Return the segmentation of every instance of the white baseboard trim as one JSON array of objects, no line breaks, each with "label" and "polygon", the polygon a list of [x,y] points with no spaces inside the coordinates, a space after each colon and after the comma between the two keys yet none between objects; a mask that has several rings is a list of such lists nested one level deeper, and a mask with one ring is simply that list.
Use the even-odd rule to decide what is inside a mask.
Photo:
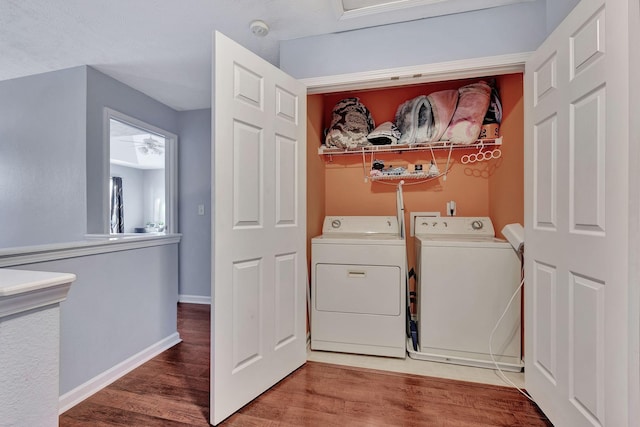
[{"label": "white baseboard trim", "polygon": [[183,303],[203,304],[207,305],[211,305],[211,297],[205,296],[179,294],[178,298],[178,302]]},{"label": "white baseboard trim", "polygon": [[164,351],[181,342],[178,331],[143,350],[95,377],[59,397],[59,414],[63,413],[79,403],[102,389],[131,371]]}]

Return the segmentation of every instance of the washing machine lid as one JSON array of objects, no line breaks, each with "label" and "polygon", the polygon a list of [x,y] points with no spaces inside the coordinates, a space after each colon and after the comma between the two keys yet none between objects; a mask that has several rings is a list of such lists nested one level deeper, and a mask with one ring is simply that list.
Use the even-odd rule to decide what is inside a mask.
[{"label": "washing machine lid", "polygon": [[493,237],[471,236],[439,236],[417,235],[416,236],[417,241],[424,247],[465,247],[488,248],[512,249],[510,243],[503,239]]},{"label": "washing machine lid", "polygon": [[447,239],[464,239],[473,238],[489,240],[495,237],[495,233],[493,225],[489,217],[430,217],[416,216],[414,226],[415,235],[436,238],[441,237]]}]

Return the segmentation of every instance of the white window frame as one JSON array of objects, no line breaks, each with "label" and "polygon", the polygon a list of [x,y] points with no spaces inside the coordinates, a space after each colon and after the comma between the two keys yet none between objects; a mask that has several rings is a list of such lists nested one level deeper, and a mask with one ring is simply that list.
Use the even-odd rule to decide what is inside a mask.
[{"label": "white window frame", "polygon": [[[165,139],[165,225],[166,223],[165,233],[170,234],[178,233],[178,136],[170,132],[110,108],[104,106],[103,119],[103,129],[104,169],[105,173],[102,180],[103,184],[103,206],[109,206],[110,150],[110,120],[113,119],[150,132],[163,136]],[[103,228],[103,234],[110,234],[109,219],[109,215],[106,213]]]}]

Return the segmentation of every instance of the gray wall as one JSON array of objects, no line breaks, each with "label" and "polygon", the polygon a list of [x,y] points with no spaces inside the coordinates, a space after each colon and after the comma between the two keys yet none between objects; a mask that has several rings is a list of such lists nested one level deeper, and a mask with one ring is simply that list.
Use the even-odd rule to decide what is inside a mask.
[{"label": "gray wall", "polygon": [[[105,169],[102,131],[103,107],[109,107],[174,133],[178,133],[178,112],[88,67],[80,67],[0,82],[0,248],[78,241],[83,240],[87,225],[87,196],[102,203],[101,191],[108,188],[103,178],[109,174]],[[78,277],[61,309],[61,393],[67,392],[176,332],[176,304],[178,292],[178,244],[88,256],[78,258],[19,266],[26,269],[75,273]],[[92,222],[106,225],[107,206]],[[89,212],[97,212],[94,204]]]},{"label": "gray wall", "polygon": [[547,33],[550,34],[562,21],[568,14],[579,2],[579,0],[547,0]]},{"label": "gray wall", "polygon": [[[149,222],[156,223],[161,221],[165,223],[166,215],[161,214],[162,209],[166,213],[165,198],[165,169],[151,169],[143,171],[143,199],[141,199],[144,205],[144,210],[143,225]],[[155,212],[156,200],[160,201],[160,212]]]},{"label": "gray wall", "polygon": [[546,9],[544,0],[530,2],[460,14],[449,15],[378,27],[333,34],[283,41],[280,47],[280,67],[286,72],[297,78],[313,77],[374,70],[531,51],[535,50],[546,37]]},{"label": "gray wall", "polygon": [[109,207],[104,205],[103,196],[106,186],[103,182],[103,177],[109,174],[103,169],[109,165],[104,163],[103,126],[103,115],[104,107],[108,107],[152,125],[173,133],[178,134],[178,112],[140,92],[90,67],[87,67],[87,86],[86,133],[87,139],[86,158],[87,172],[86,176],[87,210],[87,229],[89,233],[104,233],[107,222]]},{"label": "gray wall", "polygon": [[514,53],[534,51],[577,4],[580,0],[537,0],[535,1],[466,13],[449,15],[371,28],[283,41],[280,45],[280,68],[297,78],[304,78],[384,69]]},{"label": "gray wall", "polygon": [[84,237],[86,220],[85,197],[85,134],[86,74],[84,66],[70,69],[10,80],[0,81],[0,247],[2,248],[80,240]]},{"label": "gray wall", "polygon": [[[211,297],[211,244],[212,240],[211,217],[212,208],[211,203],[211,175],[212,171],[211,162],[211,109],[204,109],[179,113],[179,133],[180,137],[179,148],[179,225],[182,235],[180,253],[180,295],[202,296]],[[199,216],[196,208],[202,203],[205,207],[205,215]]]},{"label": "gray wall", "polygon": [[89,67],[78,67],[64,70],[0,82],[0,247],[14,247],[83,240],[85,233],[102,233],[107,223],[108,207],[103,205],[103,192],[108,189],[103,177],[108,175],[108,162],[104,162],[103,121],[103,108],[108,107],[174,133],[178,133],[178,112],[127,86]]},{"label": "gray wall", "polygon": [[77,275],[77,279],[71,286],[67,300],[61,303],[60,394],[66,393],[145,349],[177,332],[177,316],[178,244],[167,245],[19,266],[18,268],[27,270],[69,272]]}]

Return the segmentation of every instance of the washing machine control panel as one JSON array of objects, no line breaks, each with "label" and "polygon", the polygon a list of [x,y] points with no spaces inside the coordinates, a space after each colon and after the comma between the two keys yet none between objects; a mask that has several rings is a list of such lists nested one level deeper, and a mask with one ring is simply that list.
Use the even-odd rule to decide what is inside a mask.
[{"label": "washing machine control panel", "polygon": [[495,233],[491,220],[487,217],[424,217],[416,216],[414,226],[415,234],[420,235],[467,236],[494,237]]},{"label": "washing machine control panel", "polygon": [[482,220],[475,220],[471,222],[471,226],[473,230],[482,230],[484,226],[484,224]]}]

